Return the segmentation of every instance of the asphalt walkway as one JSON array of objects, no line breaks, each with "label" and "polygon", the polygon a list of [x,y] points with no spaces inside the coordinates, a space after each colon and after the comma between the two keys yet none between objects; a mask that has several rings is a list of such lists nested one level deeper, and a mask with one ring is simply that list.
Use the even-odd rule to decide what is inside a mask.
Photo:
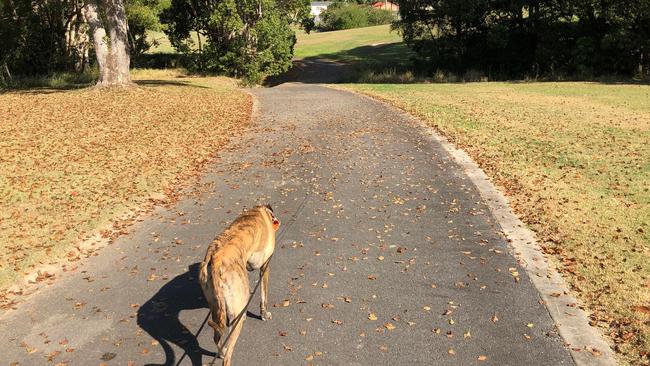
[{"label": "asphalt walkway", "polygon": [[234,365],[558,365],[574,364],[528,276],[512,257],[500,230],[474,186],[442,147],[431,143],[412,122],[386,106],[355,95],[315,85],[285,84],[277,87],[253,89],[260,106],[254,127],[232,142],[186,199],[169,209],[158,209],[124,236],[11,311],[0,318],[1,349],[0,364],[42,365],[66,362],[70,365],[203,365],[212,361],[211,328],[198,333],[208,312],[196,279],[196,268],[212,238],[245,208],[260,203],[271,203],[283,224],[271,266],[270,298],[272,321],[258,320],[258,300],[254,300],[234,354]]}]

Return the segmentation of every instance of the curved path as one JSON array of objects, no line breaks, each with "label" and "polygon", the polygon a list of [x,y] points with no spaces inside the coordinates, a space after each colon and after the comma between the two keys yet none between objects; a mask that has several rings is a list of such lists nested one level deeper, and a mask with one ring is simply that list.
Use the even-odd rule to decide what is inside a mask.
[{"label": "curved path", "polygon": [[234,140],[188,197],[170,209],[160,209],[132,228],[129,233],[1,318],[0,333],[5,338],[0,355],[0,366],[16,361],[23,365],[53,364],[69,361],[69,365],[144,365],[209,364],[214,347],[208,329],[195,336],[207,313],[196,279],[196,267],[212,237],[244,208],[260,202],[271,202],[283,223],[271,270],[270,300],[273,319],[267,323],[257,319],[258,310],[255,299],[235,351],[234,365],[459,365],[482,364],[505,365],[567,365],[574,364],[526,272],[516,263],[498,227],[475,187],[442,147],[425,138],[414,123],[389,107],[352,94],[315,85],[285,84],[278,87],[252,90],[260,105],[258,121],[248,132]]}]

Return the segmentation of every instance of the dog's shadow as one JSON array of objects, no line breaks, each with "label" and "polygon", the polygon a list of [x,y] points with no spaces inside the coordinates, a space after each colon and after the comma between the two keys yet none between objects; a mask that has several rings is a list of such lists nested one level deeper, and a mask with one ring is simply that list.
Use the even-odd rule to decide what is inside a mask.
[{"label": "dog's shadow", "polygon": [[208,308],[198,281],[199,262],[190,265],[188,271],[174,278],[163,286],[155,295],[139,308],[137,315],[137,324],[157,341],[164,350],[166,358],[164,364],[155,364],[162,366],[175,366],[179,361],[170,343],[177,345],[185,352],[193,365],[202,365],[202,355],[212,356],[216,354],[201,348],[195,335],[180,322],[179,315],[182,310]]}]

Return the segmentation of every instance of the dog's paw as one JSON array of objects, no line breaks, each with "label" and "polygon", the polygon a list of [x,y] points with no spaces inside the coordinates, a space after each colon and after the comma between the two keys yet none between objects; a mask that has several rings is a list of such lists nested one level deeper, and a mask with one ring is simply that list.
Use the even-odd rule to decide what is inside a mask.
[{"label": "dog's paw", "polygon": [[263,311],[261,317],[263,321],[271,320],[272,319],[272,315],[271,312],[267,311]]},{"label": "dog's paw", "polygon": [[219,353],[217,355],[218,358],[223,359],[225,356],[226,351],[227,353],[227,347],[223,347]]}]

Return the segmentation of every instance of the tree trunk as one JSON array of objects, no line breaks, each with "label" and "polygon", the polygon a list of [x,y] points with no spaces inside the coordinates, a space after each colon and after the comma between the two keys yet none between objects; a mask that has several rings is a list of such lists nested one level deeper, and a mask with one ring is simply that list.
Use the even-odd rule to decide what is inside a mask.
[{"label": "tree trunk", "polygon": [[88,57],[89,39],[87,22],[85,21],[82,8],[77,7],[72,15],[69,16],[66,26],[67,59],[70,61],[68,67],[72,67],[75,72],[85,72],[88,62]]},{"label": "tree trunk", "polygon": [[89,26],[90,32],[92,36],[95,50],[96,58],[99,70],[99,76],[98,85],[105,85],[104,82],[110,79],[109,70],[110,68],[108,64],[109,50],[106,40],[106,31],[99,17],[98,8],[97,4],[95,0],[90,0],[84,9],[84,16]]},{"label": "tree trunk", "polygon": [[99,75],[98,86],[124,85],[130,85],[131,81],[129,68],[130,64],[130,58],[128,40],[128,29],[123,0],[105,0],[106,17],[108,21],[110,37],[109,39],[110,45],[106,40],[106,29],[99,16],[98,9],[97,0],[90,0],[85,9],[84,14],[88,23],[93,39],[99,71]]},{"label": "tree trunk", "polygon": [[118,84],[123,85],[131,83],[130,73],[129,69],[130,65],[130,58],[128,38],[128,26],[124,4],[123,0],[106,0],[107,6],[107,17],[110,30],[110,52],[112,59],[111,63],[113,67],[111,84]]}]

